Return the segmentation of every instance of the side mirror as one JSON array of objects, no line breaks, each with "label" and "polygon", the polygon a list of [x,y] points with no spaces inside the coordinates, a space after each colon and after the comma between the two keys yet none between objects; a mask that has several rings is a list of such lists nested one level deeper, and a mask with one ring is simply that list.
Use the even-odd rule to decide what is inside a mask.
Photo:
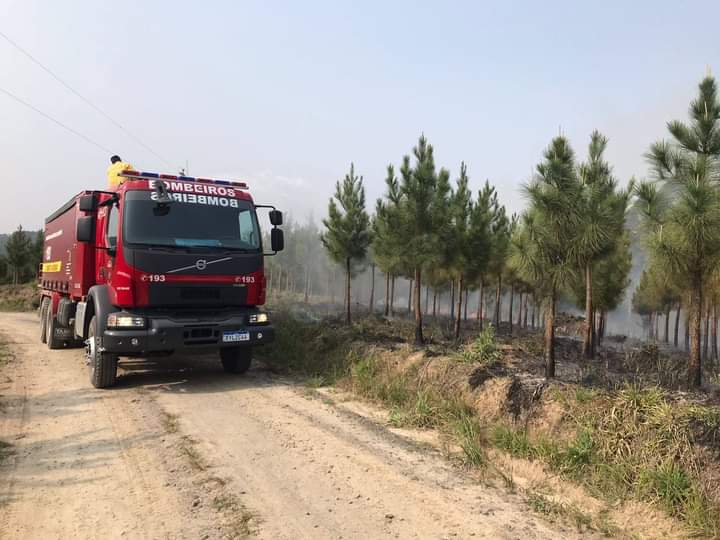
[{"label": "side mirror", "polygon": [[88,216],[79,218],[77,222],[76,235],[76,240],[79,242],[88,243],[92,243],[94,240],[94,220],[93,216]]},{"label": "side mirror", "polygon": [[269,215],[270,221],[273,226],[279,226],[283,224],[283,216],[281,211],[275,210],[270,210]]},{"label": "side mirror", "polygon": [[283,230],[276,228],[271,229],[271,247],[272,251],[277,252],[284,250],[284,234]]},{"label": "side mirror", "polygon": [[94,194],[84,195],[80,197],[79,202],[79,209],[84,212],[93,212],[96,208],[96,200]]}]

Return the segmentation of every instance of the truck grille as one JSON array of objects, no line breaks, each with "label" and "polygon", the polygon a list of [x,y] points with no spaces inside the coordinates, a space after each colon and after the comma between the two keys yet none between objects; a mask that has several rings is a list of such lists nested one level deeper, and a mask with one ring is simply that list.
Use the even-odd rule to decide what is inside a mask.
[{"label": "truck grille", "polygon": [[202,285],[192,286],[188,285],[178,286],[163,284],[151,284],[149,292],[151,306],[161,307],[202,306],[238,306],[246,304],[246,287],[221,286],[206,286]]}]

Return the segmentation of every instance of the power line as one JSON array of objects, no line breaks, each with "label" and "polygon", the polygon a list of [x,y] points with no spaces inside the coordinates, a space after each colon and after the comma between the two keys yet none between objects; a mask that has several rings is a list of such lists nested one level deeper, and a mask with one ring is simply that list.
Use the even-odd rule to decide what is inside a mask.
[{"label": "power line", "polygon": [[68,126],[17,96],[5,89],[0,87],[0,91],[21,104],[37,113],[73,134],[109,154],[113,153],[112,151],[81,133]]},{"label": "power line", "polygon": [[32,55],[0,30],[0,36],[2,37],[15,48],[37,65],[73,94],[93,109],[104,117],[110,122],[125,133],[137,143],[166,164],[172,166],[170,162],[156,152],[148,145],[122,125],[116,120],[90,100],[82,95]]}]

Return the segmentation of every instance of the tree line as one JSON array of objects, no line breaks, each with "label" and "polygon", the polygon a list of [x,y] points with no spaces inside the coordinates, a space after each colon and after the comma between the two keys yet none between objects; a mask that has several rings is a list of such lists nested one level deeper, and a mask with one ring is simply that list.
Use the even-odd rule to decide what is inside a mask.
[{"label": "tree line", "polygon": [[7,283],[18,284],[27,282],[37,278],[42,257],[44,238],[43,231],[29,233],[20,226],[8,236],[4,246],[4,253],[0,255],[0,283]]},{"label": "tree line", "polygon": [[[553,137],[528,181],[521,187],[528,205],[520,215],[508,215],[488,180],[475,194],[469,187],[468,167],[462,162],[454,181],[448,169],[436,165],[434,148],[423,135],[397,168],[388,164],[383,197],[376,201],[372,216],[367,211],[362,177],[356,174],[354,164],[336,187],[319,237],[329,256],[345,273],[345,320],[351,322],[350,286],[353,275],[368,265],[379,268],[386,278],[385,315],[391,313],[395,277],[411,280],[416,345],[423,345],[422,285],[437,291],[451,287],[455,336],[460,336],[461,312],[470,290],[478,290],[480,307],[489,285],[495,288],[496,299],[491,323],[499,327],[503,290],[510,289],[510,324],[516,292],[520,294],[519,322],[525,297],[525,318],[528,298],[544,312],[544,354],[547,377],[555,377],[555,307],[562,298],[584,310],[583,355],[592,360],[605,330],[607,314],[621,302],[628,284],[632,260],[626,221],[630,212],[640,216],[640,236],[650,259],[639,289],[655,312],[682,304],[688,310],[690,351],[688,366],[689,385],[701,385],[700,325],[705,313],[705,325],[716,322],[720,253],[720,107],[715,80],[709,76],[699,84],[699,94],[690,107],[690,123],[668,122],[672,140],[653,143],[645,156],[651,168],[651,179],[638,182],[631,178],[623,188],[605,157],[608,139],[596,130],[590,136],[585,160],[579,161],[566,136]],[[426,314],[429,292],[426,288]]]}]

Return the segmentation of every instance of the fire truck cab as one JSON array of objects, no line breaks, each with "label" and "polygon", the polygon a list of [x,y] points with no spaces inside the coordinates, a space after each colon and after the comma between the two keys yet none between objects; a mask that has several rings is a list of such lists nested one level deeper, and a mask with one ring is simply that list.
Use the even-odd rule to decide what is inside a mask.
[{"label": "fire truck cab", "polygon": [[[118,356],[143,357],[174,352],[218,350],[224,370],[241,374],[250,367],[253,347],[273,341],[274,329],[268,314],[259,308],[265,303],[264,257],[283,250],[282,213],[271,206],[255,205],[244,183],[127,170],[124,182],[114,191],[83,191],[46,219],[45,242],[40,275],[41,301],[41,339],[52,349],[83,343],[92,385],[101,389],[116,384]],[[265,253],[256,208],[269,208],[271,253]]]}]

